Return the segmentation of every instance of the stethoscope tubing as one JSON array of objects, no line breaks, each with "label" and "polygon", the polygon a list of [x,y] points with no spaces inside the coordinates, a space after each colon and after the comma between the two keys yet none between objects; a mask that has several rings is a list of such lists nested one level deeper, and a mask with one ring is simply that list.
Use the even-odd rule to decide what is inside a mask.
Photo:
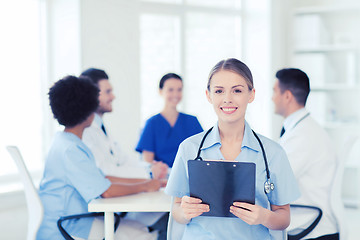
[{"label": "stethoscope tubing", "polygon": [[[267,195],[269,193],[275,188],[273,183],[271,183],[270,176],[270,172],[266,155],[265,150],[261,141],[257,134],[252,130],[252,132],[259,143],[259,144],[261,148],[265,166],[266,174],[267,179],[264,185],[264,190]],[[211,127],[205,134],[201,141],[201,142],[199,146],[196,158],[193,160],[198,160],[203,161],[202,157],[200,156],[201,152],[201,149],[203,145],[205,140],[208,135],[213,129],[213,127]]]}]

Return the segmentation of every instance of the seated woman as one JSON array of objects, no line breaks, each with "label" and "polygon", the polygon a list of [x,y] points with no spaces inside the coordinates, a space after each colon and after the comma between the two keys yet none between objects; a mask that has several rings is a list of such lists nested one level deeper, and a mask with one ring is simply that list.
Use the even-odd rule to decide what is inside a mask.
[{"label": "seated woman", "polygon": [[178,147],[183,140],[195,134],[202,132],[203,130],[197,118],[194,116],[183,113],[177,111],[177,106],[182,98],[182,93],[183,85],[182,78],[178,75],[174,73],[168,73],[161,78],[159,85],[160,94],[164,98],[165,102],[163,110],[158,114],[148,119],[143,130],[136,148],[136,151],[142,153],[144,160],[150,163],[154,161],[160,161],[166,163],[171,168],[173,164]]},{"label": "seated woman", "polygon": [[[50,104],[54,117],[59,123],[65,127],[64,131],[57,133],[53,141],[45,163],[44,174],[40,186],[39,194],[44,206],[44,218],[37,235],[37,239],[63,239],[57,227],[57,221],[62,216],[80,214],[88,212],[87,208],[88,204],[92,199],[100,197],[113,197],[147,191],[157,191],[163,184],[158,180],[139,179],[125,180],[121,178],[106,176],[97,167],[93,156],[91,152],[81,140],[84,129],[90,125],[94,118],[94,112],[98,106],[98,99],[99,91],[97,87],[91,83],[89,79],[85,78],[79,78],[72,76],[68,76],[56,82],[50,89],[49,94]],[[77,220],[71,220],[67,221],[64,227],[69,234],[78,239],[98,239],[102,238],[96,229],[103,229],[103,223],[100,219],[95,222],[93,218],[84,218]],[[139,236],[130,236],[134,239],[139,239]],[[140,239],[153,239],[148,236]],[[142,232],[147,232],[146,227]],[[131,228],[136,227],[131,224]]]}]

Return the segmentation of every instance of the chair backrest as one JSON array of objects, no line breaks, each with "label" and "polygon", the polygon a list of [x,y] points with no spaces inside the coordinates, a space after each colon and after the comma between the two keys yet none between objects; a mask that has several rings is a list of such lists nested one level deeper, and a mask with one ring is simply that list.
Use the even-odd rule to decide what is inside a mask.
[{"label": "chair backrest", "polygon": [[342,188],[343,184],[344,172],[346,165],[347,160],[348,162],[349,155],[356,142],[360,139],[360,135],[352,135],[347,138],[338,156],[337,167],[337,171],[334,178],[333,183],[333,187],[331,191],[331,206],[336,218],[339,232],[341,240],[347,240],[347,229],[345,219],[345,214],[344,203],[342,197]]},{"label": "chair backrest", "polygon": [[36,240],[36,235],[42,221],[44,212],[42,203],[38,194],[37,190],[34,185],[31,177],[26,167],[21,154],[19,150],[16,146],[8,146],[6,147],[16,164],[24,187],[25,195],[27,204],[28,214],[28,223],[27,236],[27,240]]}]

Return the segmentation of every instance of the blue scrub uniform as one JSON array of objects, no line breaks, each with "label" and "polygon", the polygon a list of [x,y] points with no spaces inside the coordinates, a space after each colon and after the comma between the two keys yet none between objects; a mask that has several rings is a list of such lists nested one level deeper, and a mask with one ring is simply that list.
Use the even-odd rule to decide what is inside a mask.
[{"label": "blue scrub uniform", "polygon": [[[96,166],[94,158],[91,152],[85,144],[75,134],[64,132],[59,132],[55,137],[46,160],[43,178],[40,184],[39,194],[44,207],[44,218],[37,235],[37,240],[63,239],[57,226],[57,220],[62,216],[86,213],[88,212],[88,203],[93,199],[98,197],[110,187],[111,183]],[[63,225],[69,234],[76,237],[87,239],[93,220],[92,218],[81,218],[83,219],[65,221]]]},{"label": "blue scrub uniform", "polygon": [[[235,160],[239,162],[252,162],[256,164],[256,179],[255,204],[270,209],[270,204],[275,205],[285,205],[290,203],[298,198],[300,194],[296,181],[286,155],[282,148],[278,144],[271,140],[258,134],[264,146],[268,161],[271,179],[275,186],[274,190],[267,195],[264,191],[264,184],[266,180],[266,174],[264,161],[261,149],[259,143],[251,131],[248,123],[245,123],[245,131],[240,153]],[[182,239],[195,239],[199,240],[224,239],[257,239],[268,240],[272,239],[268,229],[262,225],[250,225],[236,217],[214,217],[200,216],[192,219],[186,226],[184,234]],[[200,133],[185,140],[180,146],[165,191],[169,195],[180,198],[186,195],[189,196],[189,187],[187,161],[195,158],[201,141],[205,133]],[[219,160],[224,159],[220,150],[221,142],[217,124],[206,138],[202,148],[201,155],[203,159]]]},{"label": "blue scrub uniform", "polygon": [[198,133],[202,132],[203,130],[197,118],[194,116],[182,113],[179,113],[178,119],[173,127],[171,127],[167,120],[160,114],[154,116],[147,120],[139,141],[135,150],[141,153],[145,150],[155,153],[154,160],[161,161],[165,163],[170,167],[172,167],[178,148],[181,142],[187,138]]}]

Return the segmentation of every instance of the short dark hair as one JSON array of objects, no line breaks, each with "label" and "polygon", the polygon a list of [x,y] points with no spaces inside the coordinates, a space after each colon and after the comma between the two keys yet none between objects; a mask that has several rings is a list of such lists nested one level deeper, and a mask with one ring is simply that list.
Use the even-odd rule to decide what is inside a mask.
[{"label": "short dark hair", "polygon": [[289,90],[294,96],[297,102],[298,103],[304,106],[305,106],[310,90],[310,86],[309,79],[306,73],[299,69],[295,68],[287,68],[279,70],[276,74],[276,77],[279,81],[279,87],[282,94],[285,90]]},{"label": "short dark hair", "polygon": [[104,70],[95,68],[90,68],[82,72],[80,76],[85,76],[89,78],[90,78],[91,82],[92,80],[94,84],[98,85],[98,83],[99,81],[104,79],[108,80],[109,78],[107,74]]},{"label": "short dark hair", "polygon": [[250,70],[246,64],[237,59],[233,58],[229,58],[229,59],[222,60],[215,65],[210,72],[208,79],[207,89],[210,91],[210,86],[211,80],[214,74],[222,70],[225,70],[233,72],[245,78],[249,90],[252,90],[254,87],[252,74]]},{"label": "short dark hair", "polygon": [[98,99],[99,91],[96,85],[92,83],[90,79],[84,77],[66,76],[55,83],[50,89],[48,94],[49,96],[50,106],[53,113],[55,119],[62,125],[66,127],[72,127],[77,125],[85,121],[97,108],[99,103]]},{"label": "short dark hair", "polygon": [[165,81],[171,78],[180,79],[178,80],[182,81],[182,78],[178,75],[174,73],[168,73],[164,75],[160,80],[159,85],[159,89],[162,89],[164,85]]}]

